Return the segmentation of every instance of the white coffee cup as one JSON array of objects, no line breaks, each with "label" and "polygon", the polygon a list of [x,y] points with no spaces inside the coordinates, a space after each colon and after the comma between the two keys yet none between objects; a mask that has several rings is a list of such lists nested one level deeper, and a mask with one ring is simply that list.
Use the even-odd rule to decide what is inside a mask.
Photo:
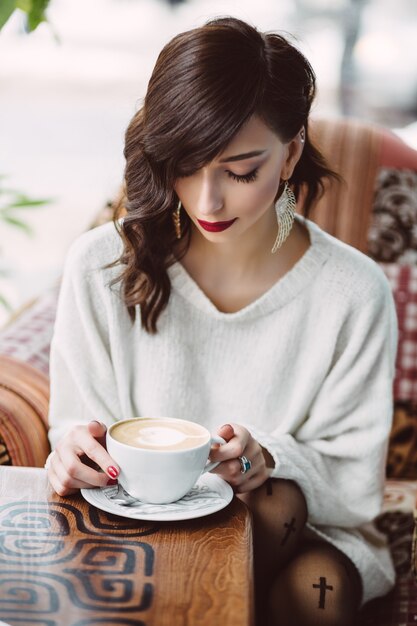
[{"label": "white coffee cup", "polygon": [[119,482],[128,493],[144,502],[158,504],[170,503],[180,499],[188,493],[202,474],[215,468],[219,462],[207,462],[212,443],[225,444],[226,440],[217,436],[212,436],[206,428],[194,422],[173,418],[143,418],[139,417],[117,421],[107,430],[106,443],[108,452],[120,468]]}]

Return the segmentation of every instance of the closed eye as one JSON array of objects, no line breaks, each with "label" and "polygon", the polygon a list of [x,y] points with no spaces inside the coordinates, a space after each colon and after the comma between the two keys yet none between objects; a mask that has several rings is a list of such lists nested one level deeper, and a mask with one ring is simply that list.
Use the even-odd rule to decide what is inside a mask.
[{"label": "closed eye", "polygon": [[247,174],[243,175],[238,175],[233,172],[229,170],[226,170],[229,177],[238,182],[243,182],[248,183],[252,182],[256,180],[258,174],[259,168],[255,168],[255,169]]}]

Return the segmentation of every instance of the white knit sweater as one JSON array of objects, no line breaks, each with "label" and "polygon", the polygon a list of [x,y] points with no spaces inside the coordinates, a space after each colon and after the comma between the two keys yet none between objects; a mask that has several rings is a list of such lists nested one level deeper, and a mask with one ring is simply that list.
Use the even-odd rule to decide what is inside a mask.
[{"label": "white knit sweater", "polygon": [[69,427],[95,418],[107,423],[133,416],[169,416],[195,420],[215,431],[219,425],[232,421],[245,425],[274,458],[276,466],[271,475],[297,481],[307,500],[310,529],[345,552],[358,567],[364,587],[363,602],[389,591],[394,581],[394,569],[383,537],[370,522],[381,510],[387,443],[392,417],[392,387],[397,340],[397,322],[390,288],[380,268],[366,256],[325,233],[312,222],[297,216],[308,228],[312,245],[294,267],[259,299],[235,313],[220,313],[178,262],[169,269],[172,291],[168,305],[159,320],[159,332],[152,336],[142,329],[138,320],[133,326],[119,292],[120,284],[109,289],[108,282],[120,272],[120,268],[100,269],[119,255],[123,244],[111,222],[82,235],[73,245],[67,258],[51,351],[50,439],[53,447]]}]

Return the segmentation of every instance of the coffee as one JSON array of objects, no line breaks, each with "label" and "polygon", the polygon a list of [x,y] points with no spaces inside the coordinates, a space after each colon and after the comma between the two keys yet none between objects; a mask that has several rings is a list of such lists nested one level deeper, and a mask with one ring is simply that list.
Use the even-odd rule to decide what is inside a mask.
[{"label": "coffee", "polygon": [[174,418],[164,417],[162,418],[129,418],[115,423],[107,430],[106,443],[108,454],[120,468],[119,482],[126,491],[134,497],[144,502],[159,504],[171,503],[185,496],[203,473],[213,470],[220,463],[208,461],[212,444],[225,444],[225,440],[220,437],[211,435],[209,431],[198,423]]},{"label": "coffee", "polygon": [[206,429],[195,423],[182,420],[154,418],[134,418],[113,426],[111,434],[114,439],[121,443],[137,448],[143,449],[167,451],[184,450],[198,447],[206,443],[209,437]]}]

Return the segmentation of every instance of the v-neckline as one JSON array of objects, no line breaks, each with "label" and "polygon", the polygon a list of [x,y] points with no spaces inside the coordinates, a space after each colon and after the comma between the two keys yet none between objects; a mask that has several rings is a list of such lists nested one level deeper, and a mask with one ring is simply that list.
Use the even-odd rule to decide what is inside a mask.
[{"label": "v-neckline", "polygon": [[247,319],[263,315],[284,305],[293,298],[306,286],[311,282],[320,266],[325,262],[330,252],[327,242],[325,233],[313,222],[297,214],[296,218],[309,229],[310,245],[304,253],[291,268],[262,294],[254,300],[237,311],[233,312],[224,312],[219,310],[179,261],[172,265],[168,271],[173,289],[186,299],[199,310],[218,319],[229,320],[235,320],[241,318]]}]

